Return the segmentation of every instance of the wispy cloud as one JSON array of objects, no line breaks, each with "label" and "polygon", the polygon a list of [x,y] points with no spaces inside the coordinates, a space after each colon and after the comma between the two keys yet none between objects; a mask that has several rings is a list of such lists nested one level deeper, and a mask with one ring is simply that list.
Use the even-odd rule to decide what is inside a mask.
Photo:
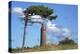
[{"label": "wispy cloud", "polygon": [[12,12],[16,13],[20,13],[20,15],[23,11],[23,9],[19,7],[13,7],[12,10]]},{"label": "wispy cloud", "polygon": [[60,37],[58,38],[65,39],[67,36],[67,38],[71,38],[71,32],[68,28],[60,27],[60,26],[56,24],[52,24],[51,21],[48,21],[46,28],[47,26],[47,29],[46,29],[48,33],[49,33],[53,36]]},{"label": "wispy cloud", "polygon": [[32,22],[43,22],[42,17],[39,15],[34,15],[30,17]]},{"label": "wispy cloud", "polygon": [[24,9],[20,7],[13,7],[11,11],[13,13],[19,16],[20,17],[24,17],[24,12],[23,14]]}]

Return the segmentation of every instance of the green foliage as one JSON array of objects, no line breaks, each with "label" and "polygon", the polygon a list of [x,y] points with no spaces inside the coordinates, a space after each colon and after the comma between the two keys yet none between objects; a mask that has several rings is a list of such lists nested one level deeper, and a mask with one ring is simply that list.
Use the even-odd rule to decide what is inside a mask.
[{"label": "green foliage", "polygon": [[56,19],[56,16],[52,16],[50,15],[54,13],[53,9],[51,9],[47,7],[42,5],[37,5],[39,6],[31,6],[27,8],[26,9],[24,12],[25,16],[29,14],[33,15],[32,14],[40,15],[45,18],[50,18],[50,20],[55,19]]},{"label": "green foliage", "polygon": [[74,41],[74,40],[67,38],[65,38],[65,39],[59,42],[59,44],[76,44]]},{"label": "green foliage", "polygon": [[49,20],[52,20],[57,18],[57,16],[48,16]]}]

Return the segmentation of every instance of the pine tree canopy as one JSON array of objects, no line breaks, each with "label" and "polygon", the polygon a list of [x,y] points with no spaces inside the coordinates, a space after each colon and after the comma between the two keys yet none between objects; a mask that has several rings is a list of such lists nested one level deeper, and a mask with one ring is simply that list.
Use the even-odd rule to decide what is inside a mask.
[{"label": "pine tree canopy", "polygon": [[48,18],[49,20],[56,19],[57,16],[52,16],[52,15],[54,12],[54,10],[47,7],[48,6],[39,5],[37,6],[30,6],[27,8],[26,9],[25,11],[24,9],[24,15],[27,16],[29,14],[33,15],[33,14],[42,16],[44,18]]}]

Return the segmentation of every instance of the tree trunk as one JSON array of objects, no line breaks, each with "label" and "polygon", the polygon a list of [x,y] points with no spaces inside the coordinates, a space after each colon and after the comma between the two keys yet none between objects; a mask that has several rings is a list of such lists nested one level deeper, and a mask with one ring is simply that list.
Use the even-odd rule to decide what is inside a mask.
[{"label": "tree trunk", "polygon": [[25,37],[26,39],[25,35],[26,37],[26,31],[27,21],[25,20],[24,30],[23,37],[22,48],[23,49],[24,49],[25,43]]},{"label": "tree trunk", "polygon": [[42,23],[41,28],[41,35],[40,46],[43,48],[47,47],[46,46],[46,29]]}]

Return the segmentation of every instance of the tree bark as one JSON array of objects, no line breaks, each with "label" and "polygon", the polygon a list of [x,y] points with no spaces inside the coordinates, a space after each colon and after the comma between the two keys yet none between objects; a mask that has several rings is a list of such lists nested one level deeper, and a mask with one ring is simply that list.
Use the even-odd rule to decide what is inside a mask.
[{"label": "tree bark", "polygon": [[43,48],[47,47],[46,46],[46,29],[42,23],[41,28],[41,35],[40,46]]},{"label": "tree bark", "polygon": [[25,20],[24,28],[23,39],[22,45],[22,49],[24,49],[25,43],[26,36],[26,32],[27,20]]}]

